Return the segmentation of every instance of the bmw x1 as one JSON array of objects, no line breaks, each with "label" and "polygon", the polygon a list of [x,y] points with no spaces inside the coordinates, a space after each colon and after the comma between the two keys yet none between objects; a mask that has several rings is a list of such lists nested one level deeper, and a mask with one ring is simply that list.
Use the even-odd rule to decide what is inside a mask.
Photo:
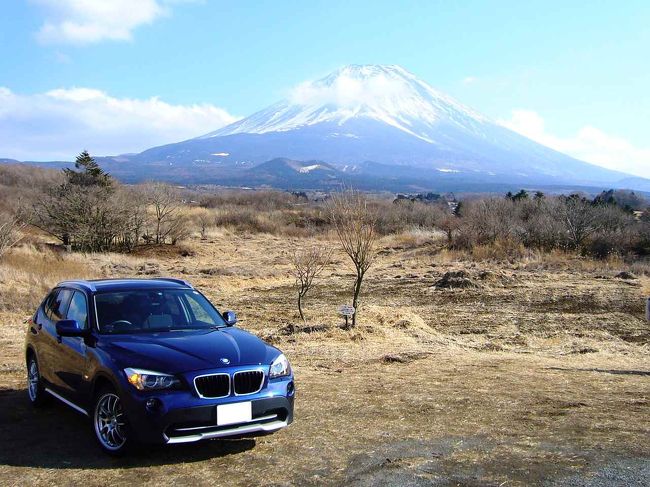
[{"label": "bmw x1", "polygon": [[258,436],[279,430],[292,423],[295,390],[293,372],[287,359],[281,351],[235,325],[237,316],[231,311],[220,313],[205,296],[187,282],[179,279],[81,280],[61,282],[49,293],[28,323],[25,354],[29,399],[34,406],[41,406],[53,397],[90,418],[93,432],[100,446],[109,454],[118,455],[141,443],[182,443],[214,438]]}]

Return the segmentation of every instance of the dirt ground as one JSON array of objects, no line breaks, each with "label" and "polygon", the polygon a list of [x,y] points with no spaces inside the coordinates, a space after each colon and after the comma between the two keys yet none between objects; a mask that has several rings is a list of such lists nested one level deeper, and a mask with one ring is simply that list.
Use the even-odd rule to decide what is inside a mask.
[{"label": "dirt ground", "polygon": [[[564,257],[540,256],[504,264],[467,261],[431,245],[391,238],[382,239],[379,259],[368,275],[358,328],[342,331],[336,307],[349,301],[352,277],[345,258],[338,253],[305,302],[310,329],[298,323],[288,257],[291,247],[309,243],[265,235],[244,236],[221,232],[187,244],[194,255],[150,251],[135,257],[112,255],[58,255],[30,247],[13,251],[0,266],[0,477],[3,485],[136,485],[413,485],[559,485],[563,486],[650,485],[650,328],[644,318],[644,294],[649,292],[647,279],[615,277],[625,268]],[[189,279],[221,308],[237,310],[241,326],[278,345],[292,361],[297,377],[296,421],[288,428],[268,437],[150,448],[124,460],[106,457],[95,444],[86,419],[61,404],[34,412],[27,399],[22,347],[25,318],[47,289],[59,279],[78,277],[156,276],[175,276]],[[464,271],[467,288],[445,288],[434,285],[449,271]],[[288,323],[300,326],[295,334],[286,333]],[[334,241],[323,239],[320,244],[334,246]]]}]

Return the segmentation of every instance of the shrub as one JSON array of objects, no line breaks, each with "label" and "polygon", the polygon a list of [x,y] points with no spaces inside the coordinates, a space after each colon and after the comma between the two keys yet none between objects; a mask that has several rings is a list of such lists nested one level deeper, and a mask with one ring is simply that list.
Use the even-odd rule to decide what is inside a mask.
[{"label": "shrub", "polygon": [[22,226],[16,218],[5,213],[0,213],[0,259],[11,247],[17,243],[21,236],[19,231]]}]

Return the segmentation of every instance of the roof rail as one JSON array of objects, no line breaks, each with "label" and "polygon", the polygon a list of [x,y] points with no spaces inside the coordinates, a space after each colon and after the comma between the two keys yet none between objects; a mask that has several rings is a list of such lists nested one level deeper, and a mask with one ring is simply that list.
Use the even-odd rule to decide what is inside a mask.
[{"label": "roof rail", "polygon": [[193,289],[193,286],[187,281],[182,279],[166,277],[162,277],[160,278],[156,278],[154,279],[171,282],[178,284],[183,285]]},{"label": "roof rail", "polygon": [[59,287],[69,285],[79,285],[84,286],[93,292],[97,291],[97,290],[95,286],[91,281],[85,280],[67,280],[59,282],[55,287]]}]

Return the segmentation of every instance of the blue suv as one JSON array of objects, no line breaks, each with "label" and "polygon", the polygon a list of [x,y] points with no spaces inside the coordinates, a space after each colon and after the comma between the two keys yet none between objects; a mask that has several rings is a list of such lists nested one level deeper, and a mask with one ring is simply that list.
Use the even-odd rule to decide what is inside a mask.
[{"label": "blue suv", "polygon": [[295,391],[293,373],[287,358],[278,350],[255,336],[234,326],[237,318],[233,312],[220,313],[201,293],[184,280],[161,278],[145,280],[132,279],[126,280],[67,281],[59,284],[50,292],[29,322],[26,337],[26,358],[29,399],[34,406],[40,406],[53,396],[91,419],[95,435],[102,448],[110,454],[119,455],[138,443],[181,443],[221,437],[255,436],[279,430],[292,422]]}]

